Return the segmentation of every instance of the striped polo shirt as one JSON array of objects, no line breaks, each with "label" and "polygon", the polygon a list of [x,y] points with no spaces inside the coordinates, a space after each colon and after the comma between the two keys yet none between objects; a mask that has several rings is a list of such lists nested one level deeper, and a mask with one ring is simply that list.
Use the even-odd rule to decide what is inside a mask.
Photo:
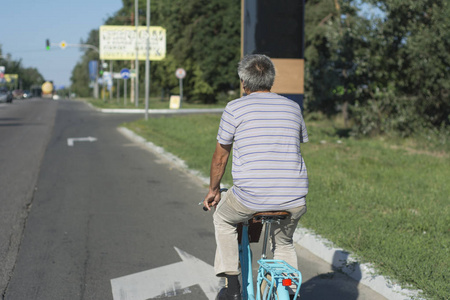
[{"label": "striped polo shirt", "polygon": [[308,192],[308,180],[306,167],[300,151],[300,143],[308,142],[308,136],[299,105],[291,100],[274,93],[253,93],[228,103],[222,116],[217,137],[219,143],[225,145],[233,144],[232,172],[233,184],[232,190],[240,202],[247,207],[256,211],[275,210],[282,210],[297,207],[305,204],[305,197]]}]

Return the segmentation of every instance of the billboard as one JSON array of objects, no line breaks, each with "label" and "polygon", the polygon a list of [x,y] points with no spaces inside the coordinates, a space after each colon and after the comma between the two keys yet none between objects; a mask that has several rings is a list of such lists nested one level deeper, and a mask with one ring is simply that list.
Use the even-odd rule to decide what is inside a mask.
[{"label": "billboard", "polygon": [[276,77],[272,91],[283,95],[297,102],[302,106],[304,90],[304,20],[305,0],[294,1],[288,0],[267,0],[263,1],[253,0],[242,0],[241,23],[241,56],[252,54],[264,54],[270,57],[275,65],[276,73]]},{"label": "billboard", "polygon": [[150,60],[164,60],[166,53],[166,31],[164,28],[157,26],[150,26],[149,31],[147,31],[147,26],[138,26],[137,35],[136,34],[136,26],[100,26],[99,37],[99,45],[100,59],[105,60],[132,60],[136,59],[136,48],[137,46],[139,60],[145,60],[146,58],[147,37],[150,36]]},{"label": "billboard", "polygon": [[18,74],[3,74],[3,78],[5,82],[10,83],[14,83],[19,79]]}]

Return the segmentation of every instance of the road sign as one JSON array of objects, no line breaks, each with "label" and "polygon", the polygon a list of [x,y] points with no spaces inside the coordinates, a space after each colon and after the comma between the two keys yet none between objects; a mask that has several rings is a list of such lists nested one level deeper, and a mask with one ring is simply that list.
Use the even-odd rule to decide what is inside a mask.
[{"label": "road sign", "polygon": [[131,74],[129,69],[125,68],[120,71],[121,76],[123,79],[127,79],[130,78]]},{"label": "road sign", "polygon": [[88,64],[89,72],[89,77],[91,81],[95,81],[97,77],[98,67],[98,61],[94,60],[90,60],[92,61],[89,61],[89,66]]},{"label": "road sign", "polygon": [[107,60],[134,60],[136,57],[136,45],[138,49],[138,60],[146,60],[147,38],[148,36],[150,39],[150,60],[164,60],[166,53],[166,29],[158,26],[151,26],[147,32],[147,26],[138,26],[137,39],[136,38],[136,26],[100,26],[99,39],[99,45],[100,59]]},{"label": "road sign", "polygon": [[112,76],[113,74],[109,72],[104,72],[102,78],[103,76],[103,81],[106,82],[108,89],[109,91],[112,88],[113,80]]},{"label": "road sign", "polygon": [[186,74],[186,71],[182,68],[178,68],[175,73],[175,74],[178,79],[182,79],[185,78]]}]

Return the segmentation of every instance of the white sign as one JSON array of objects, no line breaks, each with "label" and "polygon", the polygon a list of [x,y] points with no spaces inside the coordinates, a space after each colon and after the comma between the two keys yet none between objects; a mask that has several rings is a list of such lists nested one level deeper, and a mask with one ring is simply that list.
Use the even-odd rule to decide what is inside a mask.
[{"label": "white sign", "polygon": [[112,74],[109,72],[104,72],[103,75],[103,81],[107,83],[108,88],[111,88],[112,84],[113,84],[112,79]]},{"label": "white sign", "polygon": [[138,50],[138,60],[146,60],[147,38],[148,36],[150,39],[150,49],[149,54],[150,60],[164,60],[166,53],[166,31],[164,28],[157,26],[150,26],[149,31],[147,31],[147,26],[138,26],[137,39],[136,36],[136,26],[100,26],[99,39],[99,45],[100,59],[107,60],[136,60],[136,45]]},{"label": "white sign", "polygon": [[178,79],[182,79],[185,78],[186,74],[186,71],[182,68],[178,68],[175,73],[175,74]]},{"label": "white sign", "polygon": [[209,300],[214,300],[220,288],[220,279],[214,275],[214,270],[212,266],[189,254],[175,247],[182,261],[169,265],[134,274],[129,275],[111,280],[112,292],[114,300],[142,300],[165,297],[163,298],[189,293],[188,289],[192,286],[199,285]]}]

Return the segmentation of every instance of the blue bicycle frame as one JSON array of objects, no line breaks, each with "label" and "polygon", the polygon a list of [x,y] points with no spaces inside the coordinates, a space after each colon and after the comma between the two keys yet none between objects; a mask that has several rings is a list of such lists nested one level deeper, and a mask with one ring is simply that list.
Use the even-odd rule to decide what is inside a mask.
[{"label": "blue bicycle frame", "polygon": [[248,237],[248,220],[244,224],[242,231],[242,240],[239,246],[239,253],[241,266],[242,282],[242,288],[243,300],[253,300],[255,299],[253,283],[252,260],[252,254]]},{"label": "blue bicycle frame", "polygon": [[[258,261],[259,267],[257,279],[257,285],[258,289],[256,299],[255,296],[255,290],[253,284],[252,259],[252,254],[248,237],[248,222],[245,222],[242,231],[242,240],[239,246],[239,252],[242,275],[242,292],[243,300],[261,300],[261,292],[259,289],[263,281],[267,281],[267,287],[269,288],[268,295],[272,295],[274,287],[276,287],[275,299],[282,300],[289,300],[289,295],[288,286],[296,284],[297,288],[294,299],[298,296],[302,279],[301,272],[294,268],[282,260],[265,259],[265,247],[263,253],[263,258]],[[268,232],[266,228],[264,244],[266,246]]]}]

